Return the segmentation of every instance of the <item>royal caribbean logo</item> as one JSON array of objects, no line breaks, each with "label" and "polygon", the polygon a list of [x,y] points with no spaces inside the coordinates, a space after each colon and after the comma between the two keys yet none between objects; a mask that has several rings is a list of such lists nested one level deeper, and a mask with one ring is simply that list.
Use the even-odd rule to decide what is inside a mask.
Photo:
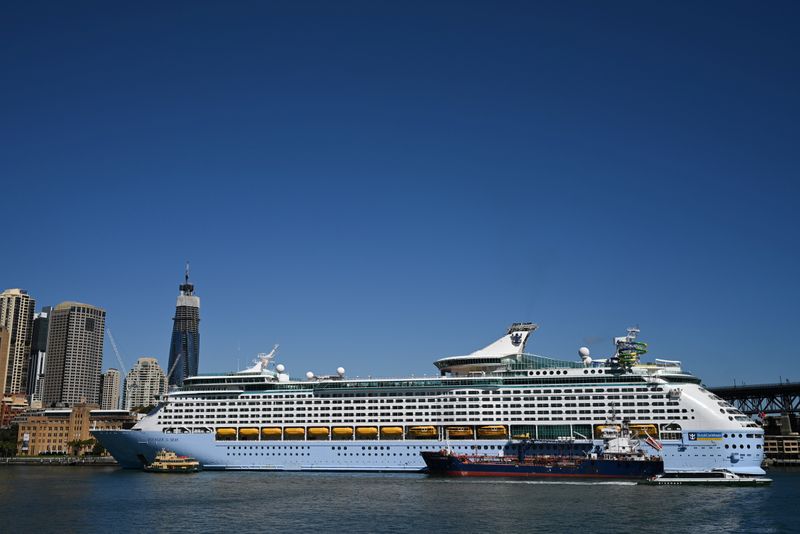
[{"label": "royal caribbean logo", "polygon": [[722,433],[716,432],[688,432],[688,439],[691,441],[719,440],[722,439]]},{"label": "royal caribbean logo", "polygon": [[518,346],[521,342],[522,338],[522,336],[520,333],[516,333],[511,336],[511,341],[514,346]]}]

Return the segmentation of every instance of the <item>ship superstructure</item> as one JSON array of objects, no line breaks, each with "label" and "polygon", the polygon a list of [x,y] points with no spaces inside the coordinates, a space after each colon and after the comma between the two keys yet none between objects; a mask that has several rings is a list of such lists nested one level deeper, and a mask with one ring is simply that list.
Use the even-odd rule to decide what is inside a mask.
[{"label": "ship superstructure", "polygon": [[589,445],[601,443],[610,421],[625,419],[646,445],[648,453],[663,457],[666,471],[723,468],[742,474],[762,475],[763,431],[752,420],[701,386],[699,379],[681,368],[681,362],[665,360],[643,363],[639,361],[647,346],[636,340],[637,329],[630,329],[627,336],[615,338],[615,355],[603,360],[592,360],[587,349],[580,349],[580,361],[561,361],[524,352],[529,338],[538,326],[530,323],[514,323],[501,339],[471,354],[437,359],[438,377],[368,379],[348,378],[341,367],[332,376],[317,376],[309,372],[304,381],[290,378],[282,364],[273,365],[277,347],[269,354],[261,355],[253,367],[236,374],[190,377],[132,429],[93,433],[124,467],[137,468],[147,464],[163,446],[198,459],[206,469],[415,471],[425,468],[419,452],[447,447],[457,452],[501,455],[509,452],[511,437],[523,435],[542,440],[565,438]]}]

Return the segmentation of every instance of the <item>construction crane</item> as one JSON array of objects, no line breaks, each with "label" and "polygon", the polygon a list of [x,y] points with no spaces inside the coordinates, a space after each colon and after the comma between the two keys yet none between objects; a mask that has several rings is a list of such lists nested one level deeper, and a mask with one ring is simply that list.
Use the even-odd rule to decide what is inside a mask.
[{"label": "construction crane", "polygon": [[178,355],[175,360],[166,377],[167,383],[169,383],[169,380],[173,373],[181,358],[183,354],[182,352],[179,352]]},{"label": "construction crane", "polygon": [[127,370],[124,363],[119,350],[110,329],[106,328],[106,333],[112,346],[112,348],[120,365],[120,369],[123,373],[123,377],[127,376]]}]

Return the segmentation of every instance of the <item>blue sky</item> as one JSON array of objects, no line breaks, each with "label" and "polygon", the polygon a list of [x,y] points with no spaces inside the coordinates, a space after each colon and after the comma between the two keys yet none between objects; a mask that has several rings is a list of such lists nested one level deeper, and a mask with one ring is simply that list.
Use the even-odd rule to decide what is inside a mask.
[{"label": "blue sky", "polygon": [[[74,299],[102,306],[129,368],[137,356],[156,356],[166,365],[177,286],[188,258],[202,305],[200,372],[232,371],[277,342],[290,373],[329,373],[342,364],[352,376],[434,373],[434,358],[470,352],[496,339],[515,320],[541,324],[527,348],[538,354],[572,359],[584,343],[599,357],[611,350],[611,338],[637,323],[654,356],[680,360],[712,385],[798,380],[798,162],[800,71],[797,3],[485,2],[19,2],[7,3],[1,20],[0,165],[4,229],[0,286],[27,288],[40,306]],[[103,366],[118,366],[108,345]]]}]

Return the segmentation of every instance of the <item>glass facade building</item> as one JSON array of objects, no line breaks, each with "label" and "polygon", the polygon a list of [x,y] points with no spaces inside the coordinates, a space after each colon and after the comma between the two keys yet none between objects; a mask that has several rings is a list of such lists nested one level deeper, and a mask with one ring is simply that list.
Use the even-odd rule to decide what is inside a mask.
[{"label": "glass facade building", "polygon": [[198,296],[194,295],[194,285],[189,283],[188,267],[187,269],[184,284],[179,285],[180,293],[177,299],[176,311],[173,320],[173,326],[168,365],[168,381],[169,385],[181,386],[186,377],[198,375],[199,351],[199,316],[200,300]]}]

